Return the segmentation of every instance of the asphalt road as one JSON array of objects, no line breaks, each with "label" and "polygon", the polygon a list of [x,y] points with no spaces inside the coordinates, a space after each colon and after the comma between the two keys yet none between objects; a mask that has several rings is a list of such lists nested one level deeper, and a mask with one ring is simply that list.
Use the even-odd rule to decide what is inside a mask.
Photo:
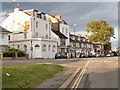
[{"label": "asphalt road", "polygon": [[4,60],[1,62],[3,66],[5,65],[9,65],[22,64],[35,64],[39,63],[50,62],[56,64],[65,65],[74,66],[72,67],[77,66],[82,66],[80,65],[84,66],[83,62],[84,63],[88,60],[84,58],[83,59],[81,58],[70,58],[68,59],[40,59],[26,60]]},{"label": "asphalt road", "polygon": [[[79,81],[78,83],[77,81],[77,88],[118,88],[118,57],[106,57],[102,58],[81,58],[83,59],[79,58],[65,59],[45,59],[29,60],[10,60],[2,61],[2,65],[6,65],[23,64],[35,64],[43,62],[51,62],[57,64],[59,64],[65,66],[74,67],[72,68],[76,67],[76,68],[78,67],[83,69],[79,74],[78,72],[78,76],[81,75]],[[76,82],[76,79],[72,81],[75,81],[71,84],[71,87],[73,83],[74,85],[74,82]]]},{"label": "asphalt road", "polygon": [[117,58],[112,57],[108,57],[106,58],[97,58],[91,59],[88,65],[87,64],[87,68],[82,78],[79,83],[78,87],[76,88],[118,88],[118,58],[116,57]]}]

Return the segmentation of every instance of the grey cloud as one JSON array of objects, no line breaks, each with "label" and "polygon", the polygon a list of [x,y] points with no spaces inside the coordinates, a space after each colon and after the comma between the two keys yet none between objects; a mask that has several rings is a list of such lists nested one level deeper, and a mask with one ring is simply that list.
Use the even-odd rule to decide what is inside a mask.
[{"label": "grey cloud", "polygon": [[[60,3],[56,2],[18,2],[22,10],[23,9],[30,9],[32,8],[37,9],[44,12],[51,14],[56,13],[58,13],[62,15],[62,19],[66,20],[69,24],[71,28],[70,32],[71,31],[73,31],[73,24],[77,24],[76,29],[76,31],[85,31],[86,27],[85,26],[88,21],[101,19],[108,21],[110,25],[115,26],[113,27],[117,27],[118,21],[118,5],[117,7],[118,3],[116,2],[76,2],[72,3],[68,2],[58,2]],[[12,11],[13,7],[12,4],[13,6],[13,4],[9,2],[7,3],[3,3],[2,7],[3,11],[7,11],[8,12]],[[103,1],[105,0],[101,0]]]}]

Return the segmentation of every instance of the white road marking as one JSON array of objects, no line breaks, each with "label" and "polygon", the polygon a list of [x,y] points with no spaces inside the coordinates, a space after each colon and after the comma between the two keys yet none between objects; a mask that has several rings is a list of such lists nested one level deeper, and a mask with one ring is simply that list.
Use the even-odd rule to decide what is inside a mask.
[{"label": "white road marking", "polygon": [[81,79],[82,79],[84,74],[86,70],[86,68],[85,68],[79,80],[78,81],[78,82],[75,88],[77,88],[80,83]]},{"label": "white road marking", "polygon": [[78,85],[79,85],[81,80],[83,77],[87,67],[91,60],[89,60],[84,67],[80,73],[78,77],[72,87],[71,90],[73,90],[77,89]]},{"label": "white road marking", "polygon": [[[108,60],[110,61],[106,60],[108,61],[104,60],[106,61],[98,60],[93,60],[91,61],[92,63],[95,62],[103,63],[101,62],[107,63],[111,63],[113,61]],[[117,62],[116,64],[118,64]]]},{"label": "white road marking", "polygon": [[115,63],[118,65],[118,63],[116,61]]}]

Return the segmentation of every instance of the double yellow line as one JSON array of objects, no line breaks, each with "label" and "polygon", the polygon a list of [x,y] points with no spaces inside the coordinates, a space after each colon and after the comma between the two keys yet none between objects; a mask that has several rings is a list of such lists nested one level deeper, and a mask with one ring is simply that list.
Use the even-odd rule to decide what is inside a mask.
[{"label": "double yellow line", "polygon": [[91,60],[89,60],[86,64],[82,70],[74,83],[71,88],[71,90],[76,90],[77,89],[79,84],[80,84],[80,82],[84,75],[88,65],[89,64]]}]

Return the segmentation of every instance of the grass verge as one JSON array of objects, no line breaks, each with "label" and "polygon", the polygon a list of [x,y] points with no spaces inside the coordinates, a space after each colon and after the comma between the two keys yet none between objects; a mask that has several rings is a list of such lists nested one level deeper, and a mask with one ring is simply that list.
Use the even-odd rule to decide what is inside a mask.
[{"label": "grass verge", "polygon": [[40,84],[41,83],[45,80],[52,77],[57,73],[58,73],[58,72],[63,70],[63,67],[58,65],[52,64],[33,64],[31,65],[20,65],[4,66],[2,68],[2,88],[33,88]]}]

